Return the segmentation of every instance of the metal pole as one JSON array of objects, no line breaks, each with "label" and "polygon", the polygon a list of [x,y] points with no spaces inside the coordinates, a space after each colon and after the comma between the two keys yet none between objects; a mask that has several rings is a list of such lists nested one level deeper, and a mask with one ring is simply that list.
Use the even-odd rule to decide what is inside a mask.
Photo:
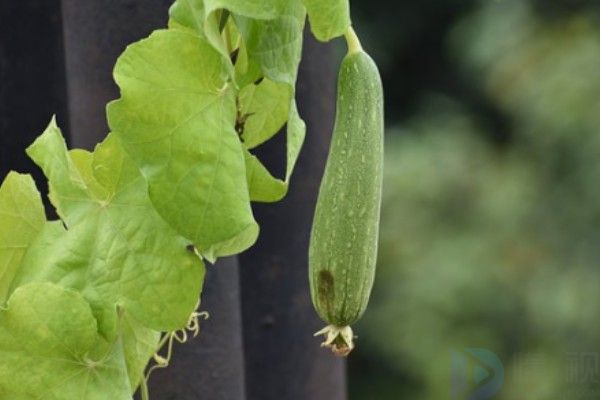
[{"label": "metal pole", "polygon": [[[18,1],[0,1],[0,180],[4,179],[9,170],[16,169],[22,172],[34,172],[38,182],[43,182],[41,171],[29,160],[24,151],[46,127],[52,115],[56,114],[60,123],[65,126],[66,108],[66,92],[64,88],[64,56],[62,44],[62,32],[60,8],[60,0],[22,0]],[[45,186],[40,185],[42,190],[46,190]]]},{"label": "metal pole", "polygon": [[166,27],[168,16],[167,11],[173,0],[62,0],[62,12],[64,24],[64,38],[66,53],[66,66],[71,128],[73,133],[72,142],[74,147],[92,149],[108,132],[105,111],[106,104],[118,97],[118,89],[112,78],[114,64],[127,45],[145,37],[155,29]]},{"label": "metal pole", "polygon": [[[299,111],[307,122],[308,130],[305,145],[293,178],[290,192],[285,200],[278,204],[256,205],[254,209],[261,228],[260,240],[252,249],[240,256],[240,268],[242,279],[242,297],[247,393],[248,400],[341,400],[346,398],[345,377],[345,362],[319,347],[320,340],[312,336],[323,324],[317,317],[310,301],[307,271],[307,259],[309,236],[318,189],[325,163],[333,125],[335,102],[336,65],[332,46],[317,43],[310,35],[304,35],[306,39],[298,86]],[[284,165],[284,145],[280,134],[279,141],[265,145],[258,155],[274,169],[281,169]]]}]

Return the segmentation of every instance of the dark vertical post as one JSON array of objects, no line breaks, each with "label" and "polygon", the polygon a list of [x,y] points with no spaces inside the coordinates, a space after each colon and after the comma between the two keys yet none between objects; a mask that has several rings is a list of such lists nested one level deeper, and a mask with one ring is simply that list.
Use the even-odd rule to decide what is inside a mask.
[{"label": "dark vertical post", "polygon": [[[171,0],[62,0],[72,138],[72,142],[76,147],[91,148],[107,134],[105,107],[107,102],[118,97],[118,90],[112,79],[112,70],[117,58],[127,45],[146,36],[153,30],[166,26]],[[150,384],[151,397],[157,400],[195,400],[200,398],[215,400],[244,400],[244,383],[239,284],[236,259],[226,259],[213,266],[207,266],[208,272],[203,297],[202,310],[210,311],[211,319],[202,322],[202,332],[200,337],[186,344],[177,346],[169,369],[156,371],[152,376]]]},{"label": "dark vertical post", "polygon": [[27,157],[24,150],[43,130],[49,122],[52,115],[56,113],[60,122],[66,117],[66,92],[64,86],[64,57],[62,45],[62,32],[60,8],[60,0],[31,0],[7,1],[1,0],[0,5],[0,182],[10,169],[17,169],[23,172],[34,172],[41,179],[41,173]]},{"label": "dark vertical post", "polygon": [[72,143],[75,147],[91,149],[108,133],[105,111],[105,105],[118,97],[118,89],[112,78],[112,71],[117,58],[125,49],[126,45],[146,37],[152,30],[167,26],[168,9],[173,0],[87,0],[62,0],[62,10],[64,25],[64,36],[66,52],[66,68],[68,79],[67,83],[69,98],[70,119],[72,132]]},{"label": "dark vertical post", "polygon": [[245,400],[245,394],[241,312],[240,305],[238,264],[236,257],[218,260],[217,265],[207,265],[207,272],[200,310],[209,312],[210,316],[207,321],[200,320],[201,328],[200,335],[189,343],[175,346],[172,366],[154,373],[149,383],[150,397],[157,400],[197,400],[201,399],[220,400]]},{"label": "dark vertical post", "polygon": [[[310,229],[319,185],[326,159],[334,119],[336,68],[332,46],[317,43],[310,35],[306,35],[306,41],[298,85],[299,109],[308,126],[307,139],[294,176],[290,192],[285,200],[279,204],[255,205],[255,214],[261,227],[261,234],[258,242],[252,249],[240,256],[247,393],[248,400],[341,400],[346,398],[345,379],[345,362],[319,347],[320,339],[314,338],[312,334],[325,325],[316,316],[310,301],[307,271],[307,257]],[[265,146],[259,156],[274,166],[282,166],[284,154],[275,144]]]}]

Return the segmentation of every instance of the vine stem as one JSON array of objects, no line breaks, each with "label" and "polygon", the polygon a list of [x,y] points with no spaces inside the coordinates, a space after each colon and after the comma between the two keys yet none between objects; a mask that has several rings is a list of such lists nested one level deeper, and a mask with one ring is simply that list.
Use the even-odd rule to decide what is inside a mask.
[{"label": "vine stem", "polygon": [[344,35],[348,46],[348,54],[351,54],[363,51],[363,49],[360,41],[357,35],[352,26],[349,26],[347,30]]},{"label": "vine stem", "polygon": [[146,378],[147,377],[142,377],[142,380],[140,386],[141,386],[140,390],[141,394],[141,399],[144,400],[150,400],[149,392],[147,383]]},{"label": "vine stem", "polygon": [[169,340],[170,336],[171,335],[167,333],[166,335],[165,333],[159,342],[159,343],[157,347],[157,352],[161,350],[167,343]]}]

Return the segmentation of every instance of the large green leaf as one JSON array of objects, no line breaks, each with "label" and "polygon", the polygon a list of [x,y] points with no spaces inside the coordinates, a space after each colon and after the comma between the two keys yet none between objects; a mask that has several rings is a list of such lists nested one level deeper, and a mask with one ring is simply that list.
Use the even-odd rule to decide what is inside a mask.
[{"label": "large green leaf", "polygon": [[32,242],[44,225],[46,220],[43,205],[39,194],[32,179],[29,175],[22,175],[11,172],[0,187],[0,305],[7,300],[9,288],[25,253]]},{"label": "large green leaf", "polygon": [[[79,152],[69,154],[60,131],[53,122],[39,139],[28,149],[28,153],[43,169],[49,180],[54,204],[62,215],[71,222],[66,230],[58,223],[50,223],[31,246],[13,283],[13,289],[27,282],[55,282],[63,286],[79,290],[90,304],[99,322],[100,330],[107,338],[114,337],[117,326],[117,307],[122,308],[146,327],[159,331],[171,331],[185,326],[197,303],[204,274],[202,262],[186,248],[189,243],[170,228],[155,211],[147,195],[146,182],[119,144],[115,137],[111,135],[91,153]],[[100,187],[108,197],[96,197]],[[70,201],[76,194],[78,205]],[[73,162],[72,155],[77,155],[78,162]]]},{"label": "large green leaf", "polygon": [[324,41],[328,41],[344,34],[351,24],[350,13],[349,0],[302,0],[307,9],[312,31],[317,39]]},{"label": "large green leaf", "polygon": [[210,259],[243,251],[254,243],[258,235],[258,228],[251,211],[245,173],[244,155],[235,130],[236,111],[235,92],[232,84],[226,82],[227,69],[219,52],[199,36],[180,30],[156,31],[149,38],[130,46],[120,58],[115,69],[115,78],[121,89],[121,99],[108,105],[109,124],[148,180],[150,197],[159,214],[179,232],[195,244],[203,255]]},{"label": "large green leaf", "polygon": [[9,400],[31,400],[35,399],[54,400],[130,400],[132,391],[127,375],[120,339],[109,343],[97,333],[97,325],[89,305],[79,293],[48,283],[40,283],[22,286],[13,293],[5,309],[0,310],[0,398]]}]

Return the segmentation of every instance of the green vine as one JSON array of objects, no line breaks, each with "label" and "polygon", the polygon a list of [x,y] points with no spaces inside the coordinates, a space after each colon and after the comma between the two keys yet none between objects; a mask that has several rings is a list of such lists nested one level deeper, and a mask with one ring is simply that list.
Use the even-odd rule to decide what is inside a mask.
[{"label": "green vine", "polygon": [[[274,202],[285,196],[305,135],[305,125],[298,113],[294,94],[307,10],[317,37],[325,41],[344,34],[350,25],[347,0],[324,2],[313,0],[177,0],[171,8],[168,28],[155,31],[147,38],[129,46],[115,64],[114,75],[122,96],[106,107],[111,134],[91,152],[67,148],[59,127],[53,119],[46,130],[26,151],[49,179],[49,197],[61,220],[47,221],[40,195],[31,177],[11,172],[0,187],[0,381],[0,399],[130,399],[139,387],[145,400],[149,398],[146,382],[153,370],[169,365],[172,346],[199,334],[199,300],[206,263],[243,251],[254,244],[260,231],[251,211],[251,201]],[[285,177],[275,178],[252,152],[286,126],[287,164]],[[319,19],[324,15],[335,16],[326,23]]]}]

